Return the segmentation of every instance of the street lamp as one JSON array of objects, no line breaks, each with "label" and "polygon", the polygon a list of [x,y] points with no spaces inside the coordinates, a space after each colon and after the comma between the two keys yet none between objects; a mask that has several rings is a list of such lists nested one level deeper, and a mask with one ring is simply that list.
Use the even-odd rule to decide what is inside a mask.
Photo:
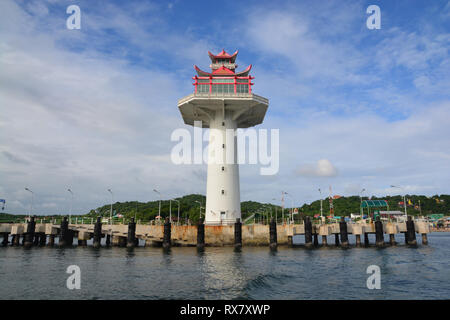
[{"label": "street lamp", "polygon": [[282,198],[281,197],[282,205],[282,219],[284,225],[284,194],[288,194],[286,192],[282,191],[281,190]]},{"label": "street lamp", "polygon": [[[405,219],[407,219],[407,215],[406,202],[406,197],[405,192],[403,196],[404,200],[404,207],[405,215]],[[398,188],[402,190],[404,190],[404,188],[397,186],[391,185],[392,188]]]},{"label": "street lamp", "polygon": [[293,199],[291,195],[289,193],[285,192],[283,193],[288,196],[289,196],[289,197],[291,201],[291,222],[293,222],[293,209],[294,211],[293,204]]},{"label": "street lamp", "polygon": [[160,199],[159,200],[159,212],[158,214],[161,219],[161,194],[158,190],[154,189],[153,190],[154,192],[159,194]]},{"label": "street lamp", "polygon": [[366,189],[364,187],[360,192],[359,194],[361,203],[360,207],[360,211],[361,219],[363,218],[363,214],[362,201],[362,194],[365,190],[366,192]]},{"label": "street lamp", "polygon": [[[275,221],[277,221],[277,209],[275,205],[275,214],[276,218]],[[279,199],[273,198],[271,199],[276,201]]]},{"label": "street lamp", "polygon": [[200,219],[201,217],[201,210],[202,206],[201,202],[197,201],[194,201],[200,204],[198,205],[200,205],[199,209]]},{"label": "street lamp", "polygon": [[323,207],[322,200],[323,202],[322,195],[320,187],[318,190],[320,194],[320,209],[321,219],[323,223]]},{"label": "street lamp", "polygon": [[107,191],[111,193],[111,197],[112,201],[111,199],[110,214],[110,226],[112,223],[112,218],[113,204],[114,200],[113,202],[113,193],[111,189],[107,189]]},{"label": "street lamp", "polygon": [[30,207],[29,219],[30,218],[31,220],[31,216],[33,207],[34,193],[33,191],[26,187],[25,186],[25,190],[30,192],[32,196]]},{"label": "street lamp", "polygon": [[66,190],[71,193],[71,202],[70,206],[69,219],[69,224],[71,223],[71,219],[73,204],[73,198],[74,196],[72,191],[70,188]]}]

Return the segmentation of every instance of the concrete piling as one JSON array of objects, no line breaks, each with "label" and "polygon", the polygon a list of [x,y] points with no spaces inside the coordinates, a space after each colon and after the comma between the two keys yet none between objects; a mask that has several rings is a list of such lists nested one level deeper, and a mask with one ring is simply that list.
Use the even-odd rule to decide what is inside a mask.
[{"label": "concrete piling", "polygon": [[276,222],[274,218],[271,218],[270,225],[269,223],[269,228],[270,244],[269,244],[271,249],[276,249],[277,247],[277,226]]},{"label": "concrete piling", "polygon": [[7,233],[3,233],[3,237],[2,246],[7,246],[9,242],[8,239],[9,234]]},{"label": "concrete piling", "polygon": [[322,235],[322,246],[327,246],[327,236],[326,235]]},{"label": "concrete piling", "polygon": [[344,217],[341,217],[341,220],[339,224],[341,240],[341,246],[344,248],[348,248],[349,246],[348,237],[347,224],[345,221]]},{"label": "concrete piling", "polygon": [[127,245],[126,243],[127,248],[134,248],[136,244],[136,224],[134,220],[134,218],[132,218],[128,225],[128,230],[127,241]]},{"label": "concrete piling", "polygon": [[242,248],[242,224],[239,218],[237,218],[234,227],[234,246],[237,250],[238,249]]},{"label": "concrete piling", "polygon": [[396,245],[395,236],[394,234],[389,234],[390,239],[389,241],[391,246],[395,246]]},{"label": "concrete piling", "polygon": [[427,233],[426,235],[426,233],[422,233],[422,244],[424,245],[428,245]]},{"label": "concrete piling", "polygon": [[[69,232],[68,225],[67,217],[66,218],[65,216],[61,222],[60,227],[59,242],[59,246],[62,247],[69,245],[68,240],[69,236]],[[71,245],[73,241],[73,237],[72,240],[70,243],[70,245]]]},{"label": "concrete piling", "polygon": [[121,247],[126,247],[127,245],[127,237],[124,237],[118,236],[118,246]]},{"label": "concrete piling", "polygon": [[360,234],[356,234],[355,236],[356,240],[356,247],[361,247],[361,236]]},{"label": "concrete piling", "polygon": [[304,220],[304,229],[305,243],[305,247],[307,248],[311,248],[312,246],[312,224],[310,220],[309,216],[306,216]]},{"label": "concrete piling", "polygon": [[18,234],[14,235],[13,234],[12,245],[15,246],[20,246],[20,235]]},{"label": "concrete piling", "polygon": [[406,230],[408,245],[414,246],[417,245],[414,221],[412,221],[411,216],[408,216],[408,220],[406,222],[407,232]]},{"label": "concrete piling", "polygon": [[39,244],[39,246],[45,246],[46,244],[47,237],[45,233],[40,233]]},{"label": "concrete piling", "polygon": [[335,235],[335,246],[339,246],[339,235],[337,232]]},{"label": "concrete piling", "polygon": [[164,249],[167,249],[171,247],[171,225],[170,221],[168,217],[167,216],[164,224],[163,243],[163,245],[162,243]]},{"label": "concrete piling", "polygon": [[51,247],[54,246],[55,242],[55,236],[54,234],[50,234],[49,237],[48,241],[47,246]]},{"label": "concrete piling", "polygon": [[35,233],[33,243],[34,246],[38,246],[39,244],[40,239],[40,235],[39,233]]},{"label": "concrete piling", "polygon": [[97,217],[97,218],[96,222],[94,226],[93,245],[94,248],[99,248],[101,247],[102,229],[101,217]]},{"label": "concrete piling", "polygon": [[370,244],[369,241],[368,233],[365,232],[364,235],[364,245],[365,247],[369,247]]},{"label": "concrete piling", "polygon": [[383,225],[381,221],[379,216],[377,216],[375,223],[376,242],[376,246],[380,248],[385,246],[384,240]]},{"label": "concrete piling", "polygon": [[32,246],[33,246],[35,233],[35,217],[33,216],[27,224],[27,232],[25,233],[24,240],[24,246],[28,248]]},{"label": "concrete piling", "polygon": [[202,250],[204,249],[205,245],[205,226],[203,222],[203,219],[200,218],[197,224],[197,243],[196,245],[197,249]]}]

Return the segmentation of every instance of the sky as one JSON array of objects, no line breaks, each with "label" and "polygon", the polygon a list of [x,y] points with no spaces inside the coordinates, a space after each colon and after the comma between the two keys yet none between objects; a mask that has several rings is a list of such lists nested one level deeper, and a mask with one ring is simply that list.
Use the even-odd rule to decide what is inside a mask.
[{"label": "sky", "polygon": [[[327,196],[331,185],[333,194],[350,195],[377,196],[404,194],[448,194],[450,177],[450,1],[151,1],[1,0],[0,6],[0,199],[6,199],[6,213],[29,213],[31,197],[25,186],[34,192],[33,214],[68,214],[71,198],[68,188],[74,193],[73,213],[83,213],[112,201],[108,188],[113,189],[114,201],[153,201],[159,198],[153,189],[159,190],[165,199],[206,191],[206,164],[176,165],[171,162],[170,153],[175,144],[170,138],[173,131],[179,128],[193,129],[184,124],[176,102],[193,91],[194,63],[204,70],[210,69],[207,52],[240,51],[237,57],[238,71],[252,63],[253,92],[270,100],[264,123],[256,129],[280,129],[280,170],[276,175],[260,176],[260,166],[248,164],[240,166],[241,199],[280,204],[281,191],[287,192],[287,205],[299,206],[317,199]],[[81,29],[66,29],[67,6],[77,4],[81,11]],[[366,8],[374,3],[381,9],[381,29],[368,29]]]}]

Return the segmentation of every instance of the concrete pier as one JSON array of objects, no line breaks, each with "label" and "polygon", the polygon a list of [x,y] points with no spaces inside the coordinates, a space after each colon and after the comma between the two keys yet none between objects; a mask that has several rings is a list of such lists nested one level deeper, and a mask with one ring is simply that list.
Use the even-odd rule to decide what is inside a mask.
[{"label": "concrete pier", "polygon": [[[70,232],[68,228],[68,224],[67,217],[64,217],[62,221],[60,226],[59,245],[60,247],[64,247],[69,245],[69,234]],[[70,245],[72,245],[73,239],[72,237],[72,242],[71,240]]]},{"label": "concrete pier", "polygon": [[235,223],[234,226],[234,246],[237,250],[238,249],[242,248],[242,224],[239,218],[237,218]]},{"label": "concrete pier", "polygon": [[197,224],[197,241],[196,245],[197,249],[202,250],[204,249],[205,245],[205,226],[203,221],[204,220],[200,218]]},{"label": "concrete pier", "polygon": [[375,222],[375,226],[376,242],[376,246],[380,248],[385,246],[384,240],[383,225],[381,221],[380,220],[379,216],[378,216]]},{"label": "concrete pier", "polygon": [[93,246],[95,248],[100,248],[101,244],[102,232],[102,228],[101,217],[97,217],[96,223],[95,223],[94,227]]},{"label": "concrete pier", "polygon": [[415,228],[414,221],[412,221],[411,216],[408,216],[408,221],[407,219],[406,224],[407,232],[406,230],[408,245],[415,246],[417,245],[416,237],[415,232]]},{"label": "concrete pier", "polygon": [[[357,245],[361,244],[364,235],[364,243],[367,247],[369,243],[368,234],[378,234],[378,243],[384,233],[389,235],[391,245],[395,240],[395,236],[400,233],[405,233],[415,240],[416,233],[421,235],[423,244],[428,242],[427,235],[430,231],[429,223],[425,221],[408,221],[409,230],[405,222],[360,222],[317,224],[312,224],[311,230],[307,218],[303,224],[285,224],[277,225],[274,220],[267,224],[243,224],[239,222],[238,228],[234,225],[212,226],[203,224],[203,226],[193,225],[170,225],[170,229],[167,229],[168,225],[161,225],[135,224],[134,242],[128,240],[130,224],[101,225],[100,220],[94,224],[68,224],[66,217],[61,224],[45,223],[35,223],[35,231],[31,243],[43,244],[44,239],[48,236],[48,246],[54,245],[55,236],[59,236],[63,247],[72,243],[75,233],[80,245],[85,245],[89,239],[94,238],[94,246],[100,245],[101,238],[106,237],[107,244],[111,243],[111,235],[115,236],[114,245],[125,246],[129,243],[135,243],[141,238],[147,244],[152,244],[160,246],[164,243],[176,246],[195,246],[202,243],[202,233],[204,246],[233,246],[237,244],[249,246],[267,246],[274,247],[282,245],[292,245],[292,239],[298,235],[305,236],[305,243],[308,243],[308,247],[314,247],[319,236],[322,236],[322,246],[328,245],[328,236],[334,235],[338,245],[343,244],[346,239],[349,243],[350,234],[355,235]],[[11,236],[11,245],[19,245],[26,236],[30,237],[28,223],[0,223],[0,242],[5,233]],[[341,237],[344,233],[345,225],[347,230],[347,238]],[[170,231],[170,241],[168,237]]]},{"label": "concrete pier", "polygon": [[167,249],[171,247],[171,224],[169,218],[167,217],[164,224],[163,245],[162,243],[162,245],[164,249]]},{"label": "concrete pier", "polygon": [[270,222],[269,231],[270,243],[269,245],[271,249],[276,249],[278,244],[277,243],[277,225],[276,221],[272,218]]},{"label": "concrete pier", "polygon": [[28,248],[32,246],[33,246],[35,239],[34,241],[35,233],[35,225],[36,225],[35,221],[35,217],[33,215],[27,225],[27,231],[24,238],[24,246]]},{"label": "concrete pier", "polygon": [[344,217],[341,217],[341,220],[339,224],[341,240],[341,245],[343,248],[347,248],[349,247],[348,236],[347,224],[344,219]]},{"label": "concrete pier", "polygon": [[304,229],[305,243],[305,247],[307,248],[311,248],[312,246],[312,224],[310,220],[309,216],[306,216],[304,220]]},{"label": "concrete pier", "polygon": [[127,248],[134,248],[136,245],[136,233],[135,235],[136,229],[136,224],[134,220],[134,218],[132,218],[128,225],[128,230],[127,241],[127,245],[126,243]]}]

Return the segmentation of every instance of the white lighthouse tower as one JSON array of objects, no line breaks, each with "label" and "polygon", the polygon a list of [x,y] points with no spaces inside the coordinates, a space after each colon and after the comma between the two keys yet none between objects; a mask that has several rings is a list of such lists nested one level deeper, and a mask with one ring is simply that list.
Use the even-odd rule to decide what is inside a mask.
[{"label": "white lighthouse tower", "polygon": [[252,93],[252,78],[249,74],[251,65],[241,72],[235,72],[237,51],[230,55],[223,50],[217,56],[209,52],[212,72],[204,72],[194,65],[197,75],[193,77],[195,89],[193,93],[179,100],[178,107],[186,124],[194,125],[194,121],[202,121],[202,128],[210,128],[210,135],[209,139],[205,223],[209,225],[235,224],[237,218],[241,219],[239,173],[239,167],[237,161],[237,143],[235,133],[236,128],[248,128],[262,123],[268,106],[268,99]]}]

